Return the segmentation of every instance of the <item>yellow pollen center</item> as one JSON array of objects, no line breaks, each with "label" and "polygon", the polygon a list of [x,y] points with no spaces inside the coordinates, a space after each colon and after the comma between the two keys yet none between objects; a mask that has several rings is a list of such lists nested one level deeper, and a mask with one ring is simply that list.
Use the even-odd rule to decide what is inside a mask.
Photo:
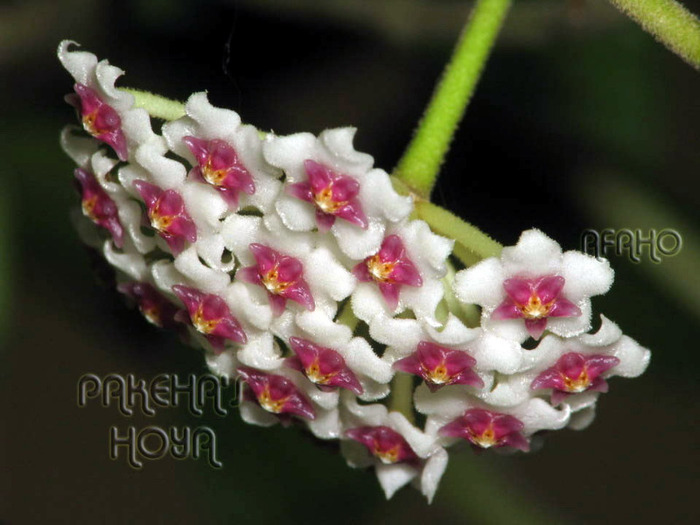
[{"label": "yellow pollen center", "polygon": [[451,379],[451,375],[448,373],[444,362],[440,364],[432,370],[424,369],[426,371],[426,375],[430,381],[435,384],[442,384],[446,383]]},{"label": "yellow pollen center", "polygon": [[399,450],[399,446],[397,445],[387,450],[381,450],[378,443],[375,443],[374,450],[374,454],[382,463],[387,464],[392,464],[398,462]]},{"label": "yellow pollen center", "polygon": [[273,294],[278,295],[285,291],[291,283],[282,281],[279,280],[279,276],[277,266],[275,266],[266,274],[261,277],[263,284],[268,291]]},{"label": "yellow pollen center", "polygon": [[85,130],[89,133],[94,136],[101,134],[104,131],[97,129],[95,123],[97,115],[97,110],[82,117],[83,126]]},{"label": "yellow pollen center", "polygon": [[161,327],[162,323],[160,315],[160,312],[158,308],[154,306],[148,308],[141,308],[141,312],[148,322],[156,326]]},{"label": "yellow pollen center", "polygon": [[333,199],[332,191],[332,187],[328,186],[318,193],[314,193],[314,200],[319,209],[325,213],[334,213],[343,206],[347,204],[347,201],[338,202]]},{"label": "yellow pollen center", "polygon": [[207,334],[212,333],[215,329],[222,319],[217,319],[205,320],[203,313],[201,305],[193,316],[192,321],[194,326],[200,333]]},{"label": "yellow pollen center", "polygon": [[394,262],[382,262],[378,253],[368,259],[366,263],[370,274],[375,281],[384,282],[390,281],[390,276],[394,268],[395,264]]},{"label": "yellow pollen center", "polygon": [[161,215],[157,207],[152,210],[148,212],[149,219],[152,227],[161,232],[167,232],[168,229],[172,224],[175,218],[174,216],[166,215]]},{"label": "yellow pollen center", "polygon": [[568,377],[562,374],[562,378],[564,382],[565,391],[571,393],[579,393],[584,391],[590,387],[591,381],[585,366],[578,378],[574,379]]},{"label": "yellow pollen center", "polygon": [[263,391],[258,398],[258,401],[261,407],[268,411],[276,414],[281,413],[288,398],[286,397],[280,399],[274,400],[271,397],[269,390],[269,386],[266,385]]},{"label": "yellow pollen center", "polygon": [[527,319],[540,319],[548,316],[553,305],[553,301],[545,304],[541,302],[539,296],[533,294],[530,298],[527,304],[518,306],[523,315]]},{"label": "yellow pollen center", "polygon": [[480,435],[470,432],[472,437],[472,441],[476,444],[483,448],[490,448],[498,443],[492,425],[488,425],[490,426]]},{"label": "yellow pollen center", "polygon": [[87,199],[82,199],[82,210],[84,215],[89,218],[93,221],[97,221],[97,217],[95,214],[95,209],[97,202],[98,198],[97,194]]},{"label": "yellow pollen center", "polygon": [[215,186],[221,186],[223,182],[227,175],[227,170],[223,169],[215,170],[211,165],[211,159],[208,159],[206,165],[201,168],[202,175],[205,180],[209,183]]},{"label": "yellow pollen center", "polygon": [[329,383],[332,378],[336,375],[336,373],[322,374],[320,371],[320,367],[317,359],[315,359],[310,366],[306,368],[306,374],[309,380],[316,384],[320,384],[324,385]]}]

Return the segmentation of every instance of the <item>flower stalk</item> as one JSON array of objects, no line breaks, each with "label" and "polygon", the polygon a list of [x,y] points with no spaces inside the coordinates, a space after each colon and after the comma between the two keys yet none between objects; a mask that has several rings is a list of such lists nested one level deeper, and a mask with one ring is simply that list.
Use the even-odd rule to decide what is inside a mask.
[{"label": "flower stalk", "polygon": [[511,0],[479,0],[473,9],[467,24],[446,67],[413,138],[399,162],[394,172],[395,176],[406,184],[416,193],[425,199],[429,198],[457,127],[473,94],[485,63],[511,4]]},{"label": "flower stalk", "polygon": [[670,50],[696,69],[700,69],[700,20],[676,0],[609,0],[620,10],[639,24]]},{"label": "flower stalk", "polygon": [[121,88],[121,90],[132,95],[135,98],[134,107],[144,109],[153,117],[162,119],[168,121],[175,120],[185,116],[185,107],[184,103],[177,101],[152,93],[131,88]]}]

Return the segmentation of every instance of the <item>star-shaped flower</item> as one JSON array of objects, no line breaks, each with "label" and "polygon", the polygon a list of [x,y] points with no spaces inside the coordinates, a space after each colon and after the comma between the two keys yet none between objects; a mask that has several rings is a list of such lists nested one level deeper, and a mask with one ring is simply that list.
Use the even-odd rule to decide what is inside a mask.
[{"label": "star-shaped flower", "polygon": [[291,183],[287,188],[288,193],[299,199],[312,203],[316,209],[316,219],[320,232],[327,232],[335,222],[336,217],[343,219],[364,229],[368,228],[368,220],[357,197],[359,193],[359,182],[354,178],[337,173],[326,166],[308,158],[303,164],[308,177],[308,182]]},{"label": "star-shaped flower", "polygon": [[391,310],[395,310],[398,304],[400,291],[402,286],[420,287],[423,283],[422,277],[413,262],[409,259],[402,241],[398,235],[389,235],[383,242],[380,249],[375,255],[368,257],[353,268],[353,273],[360,282],[376,282],[383,297]]},{"label": "star-shaped flower", "polygon": [[232,315],[228,306],[222,298],[214,294],[208,294],[194,288],[181,285],[172,286],[173,291],[184,304],[189,315],[189,320],[197,331],[203,334],[216,350],[222,351],[227,339],[242,344],[247,343],[247,336],[237,319]]},{"label": "star-shaped flower", "polygon": [[236,274],[241,280],[264,287],[268,293],[270,304],[275,315],[281,315],[288,299],[296,302],[310,311],[314,310],[315,303],[309,287],[303,276],[303,265],[298,259],[282,254],[265,245],[254,243],[248,247],[255,257],[257,265],[241,268]]},{"label": "star-shaped flower", "polygon": [[518,342],[524,342],[529,336],[539,339],[545,329],[563,337],[573,337],[590,329],[591,311],[591,296],[605,293],[611,286],[614,274],[607,260],[600,260],[577,251],[568,251],[563,254],[559,245],[540,231],[534,229],[523,232],[516,246],[504,248],[499,258],[492,257],[456,274],[454,288],[457,298],[464,303],[482,306],[482,327],[500,336]]},{"label": "star-shaped flower", "polygon": [[197,232],[195,224],[188,214],[183,200],[180,194],[173,190],[163,190],[159,187],[142,180],[136,180],[133,184],[147,205],[147,213],[151,226],[161,235],[176,256],[184,249],[185,241],[193,243],[197,240]]},{"label": "star-shaped flower", "polygon": [[82,168],[77,168],[74,173],[76,178],[79,183],[81,191],[81,202],[83,214],[93,222],[109,231],[114,241],[115,245],[119,248],[123,247],[124,239],[124,230],[119,219],[117,206],[114,202],[101,187],[93,174]]}]

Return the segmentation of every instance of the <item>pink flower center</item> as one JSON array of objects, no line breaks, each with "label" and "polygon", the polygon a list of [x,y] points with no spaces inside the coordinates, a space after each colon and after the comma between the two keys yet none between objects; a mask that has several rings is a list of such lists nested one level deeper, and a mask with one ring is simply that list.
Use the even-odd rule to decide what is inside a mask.
[{"label": "pink flower center", "polygon": [[99,106],[95,110],[82,116],[82,122],[85,130],[92,135],[95,136],[107,133],[111,130],[105,129],[101,129],[97,127],[96,122],[99,110]]},{"label": "pink flower center", "polygon": [[83,214],[94,222],[97,222],[99,219],[95,211],[98,199],[98,195],[94,195],[88,198],[84,198],[81,203]]},{"label": "pink flower center", "polygon": [[291,282],[283,281],[279,278],[278,265],[276,265],[266,273],[261,276],[261,280],[265,288],[271,293],[277,295],[281,294],[292,284]]},{"label": "pink flower center", "polygon": [[483,448],[489,448],[499,443],[497,438],[493,426],[491,422],[480,434],[476,433],[474,429],[470,428],[468,429],[470,436],[470,440],[475,444]]},{"label": "pink flower center", "polygon": [[379,459],[382,463],[387,464],[393,464],[397,462],[399,458],[400,450],[400,443],[391,448],[387,449],[383,449],[381,444],[376,440],[373,450],[373,455]]},{"label": "pink flower center", "polygon": [[201,172],[204,179],[209,183],[215,186],[219,187],[223,186],[224,181],[228,175],[230,169],[226,168],[218,169],[214,169],[212,165],[212,160],[209,156],[205,165],[201,166]]},{"label": "pink flower center", "polygon": [[561,372],[561,377],[563,381],[565,391],[569,393],[579,393],[585,391],[590,387],[592,382],[587,370],[587,366],[585,365],[577,378],[572,378]]},{"label": "pink flower center", "polygon": [[327,385],[337,374],[337,372],[332,372],[325,374],[322,373],[320,369],[319,359],[316,357],[309,366],[304,369],[309,380],[316,384]]},{"label": "pink flower center", "polygon": [[382,261],[380,255],[378,254],[370,257],[365,261],[370,275],[376,282],[388,282],[391,280],[391,276],[397,261]]},{"label": "pink flower center", "polygon": [[158,327],[163,327],[163,322],[160,308],[154,304],[150,306],[141,306],[140,310],[145,319],[150,323]]},{"label": "pink flower center", "polygon": [[437,385],[441,385],[447,383],[452,379],[452,375],[448,371],[444,360],[438,365],[434,369],[429,369],[424,363],[422,365],[425,375],[424,377],[431,382]]},{"label": "pink flower center", "polygon": [[523,317],[527,319],[538,319],[548,317],[553,305],[556,302],[553,300],[545,304],[541,300],[537,294],[533,293],[526,304],[518,304],[518,307],[522,313]]},{"label": "pink flower center", "polygon": [[152,208],[148,210],[148,214],[149,220],[153,228],[154,228],[160,232],[167,233],[177,216],[161,214],[159,209],[160,201],[158,201]]},{"label": "pink flower center", "polygon": [[195,328],[201,333],[207,335],[212,333],[220,323],[222,319],[206,319],[203,311],[204,305],[202,302],[192,317],[192,323]]},{"label": "pink flower center", "polygon": [[333,214],[348,203],[348,201],[337,201],[333,199],[332,183],[319,192],[314,194],[314,201],[318,208],[325,213]]}]

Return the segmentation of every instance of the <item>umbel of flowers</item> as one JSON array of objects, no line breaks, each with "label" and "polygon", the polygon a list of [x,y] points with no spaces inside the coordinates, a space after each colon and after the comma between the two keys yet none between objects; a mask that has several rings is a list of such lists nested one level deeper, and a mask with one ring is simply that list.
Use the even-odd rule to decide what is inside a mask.
[{"label": "umbel of flowers", "polygon": [[[395,191],[389,174],[373,165],[372,156],[354,150],[352,127],[278,137],[242,123],[236,112],[211,106],[205,93],[194,93],[185,104],[185,115],[156,127],[146,110],[135,107],[133,95],[114,87],[122,71],[67,41],[59,45],[58,57],[75,81],[67,101],[75,107],[79,124],[66,127],[61,136],[62,147],[74,161],[83,206],[77,222],[81,236],[117,270],[118,288],[155,325],[179,332],[202,351],[209,367],[218,374],[240,379],[243,420],[261,426],[297,424],[323,440],[337,440],[350,466],[373,467],[387,496],[411,482],[431,501],[448,461],[447,448],[461,441],[476,449],[527,450],[539,431],[584,427],[593,420],[596,403],[612,376],[634,377],[645,371],[650,354],[604,316],[593,334],[591,297],[608,292],[614,277],[608,263],[574,251],[565,252],[540,230],[525,231],[516,245],[448,277],[454,241],[434,234],[427,223],[412,218],[414,200]],[[481,323],[469,325],[454,300],[481,308]],[[408,376],[412,390],[393,389],[399,376]],[[412,409],[393,410],[400,395],[408,396]],[[414,410],[425,416],[421,426],[414,424]]]}]

